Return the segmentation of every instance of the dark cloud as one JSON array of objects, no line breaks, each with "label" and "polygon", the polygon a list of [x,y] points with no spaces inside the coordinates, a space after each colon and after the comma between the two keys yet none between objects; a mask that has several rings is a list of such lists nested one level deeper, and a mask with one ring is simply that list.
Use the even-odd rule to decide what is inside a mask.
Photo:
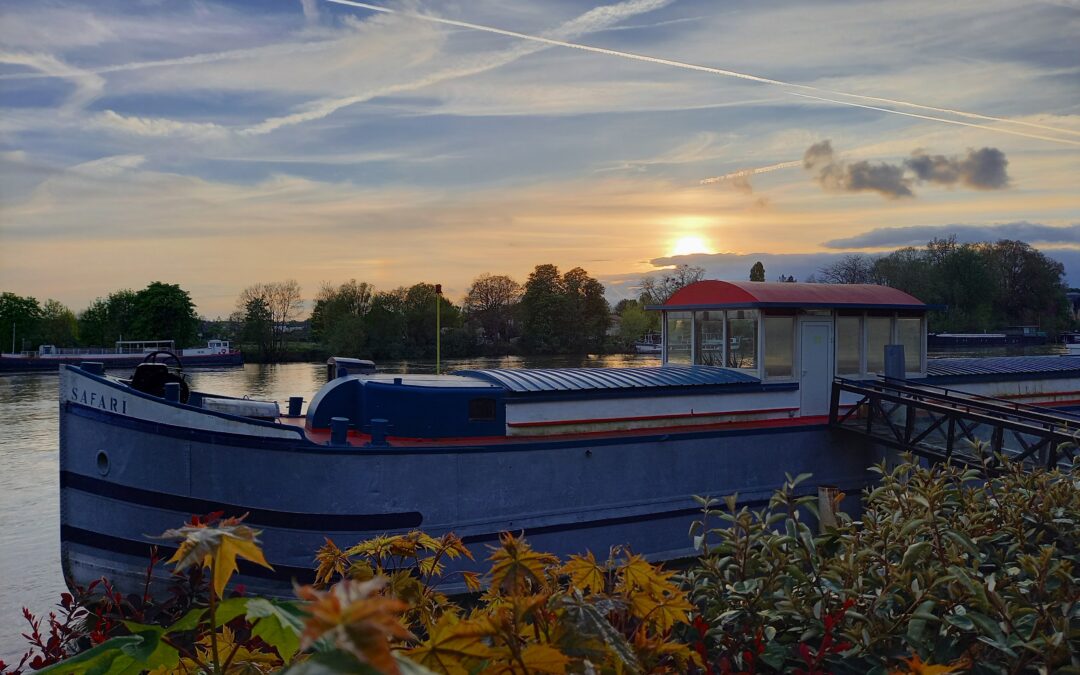
[{"label": "dark cloud", "polygon": [[1002,189],[1010,185],[1007,170],[1008,161],[1003,152],[995,148],[985,147],[960,156],[931,155],[922,150],[914,150],[911,157],[900,164],[874,163],[866,161],[850,162],[838,157],[828,139],[810,146],[804,153],[803,166],[825,190],[833,192],[876,192],[889,199],[914,197],[913,186],[925,183],[952,187],[957,185],[982,190]]},{"label": "dark cloud", "polygon": [[984,147],[978,150],[969,150],[965,157],[947,157],[943,155],[930,155],[918,149],[903,163],[916,177],[919,181],[951,186],[959,184],[975,189],[986,190],[1001,189],[1008,186],[1009,182],[1007,167],[1008,161],[1003,152],[995,148]]},{"label": "dark cloud", "polygon": [[826,190],[836,192],[850,192],[873,191],[891,199],[915,196],[910,187],[911,180],[906,177],[903,166],[884,164],[872,164],[866,161],[850,163],[836,157],[830,141],[826,140],[808,147],[804,155],[804,166]]},{"label": "dark cloud", "polygon": [[836,239],[824,242],[823,246],[834,249],[882,248],[925,245],[930,239],[954,236],[961,243],[1015,239],[1034,244],[1080,244],[1080,223],[1059,227],[1022,221],[1000,225],[942,225],[876,228],[852,237]]}]

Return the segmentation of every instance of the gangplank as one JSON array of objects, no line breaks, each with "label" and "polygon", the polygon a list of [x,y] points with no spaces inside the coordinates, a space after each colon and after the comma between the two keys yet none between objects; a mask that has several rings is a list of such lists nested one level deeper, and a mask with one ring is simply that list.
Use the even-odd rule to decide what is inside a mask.
[{"label": "gangplank", "polygon": [[834,378],[830,411],[830,427],[867,437],[880,444],[933,460],[979,466],[983,463],[980,453],[993,463],[998,455],[1027,464],[1053,468],[1071,463],[1080,442],[1080,414],[1068,411],[1036,406],[929,385],[883,378],[873,382]]}]

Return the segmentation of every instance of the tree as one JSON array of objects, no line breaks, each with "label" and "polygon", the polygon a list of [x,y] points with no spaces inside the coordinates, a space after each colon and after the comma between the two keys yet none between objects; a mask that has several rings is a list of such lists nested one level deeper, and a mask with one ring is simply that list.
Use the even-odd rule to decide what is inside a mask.
[{"label": "tree", "polygon": [[832,264],[820,268],[818,272],[818,281],[822,283],[843,284],[873,284],[878,282],[875,272],[873,259],[868,256],[859,254],[848,254]]},{"label": "tree", "polygon": [[10,292],[3,292],[0,296],[0,344],[7,346],[9,340],[15,335],[15,343],[13,347],[15,351],[22,349],[25,341],[27,347],[36,347],[42,313],[42,309],[39,303],[35,298],[28,296],[23,297]]},{"label": "tree", "polygon": [[620,302],[617,306],[619,318],[619,342],[623,348],[631,348],[635,342],[640,340],[648,333],[656,330],[659,326],[658,312],[647,312],[639,301],[632,300]]},{"label": "tree", "polygon": [[43,343],[59,346],[74,346],[78,339],[78,324],[74,313],[66,306],[54,299],[49,299],[42,308],[39,326],[39,338]]},{"label": "tree", "polygon": [[252,299],[260,299],[270,311],[273,335],[271,354],[271,358],[276,358],[284,352],[285,346],[286,325],[290,321],[298,317],[303,307],[300,285],[294,279],[284,281],[254,284],[242,290],[237,302],[238,309],[244,311]]},{"label": "tree", "polygon": [[418,358],[436,358],[436,303],[439,303],[439,321],[444,334],[455,331],[461,327],[461,310],[441,294],[436,294],[434,284],[420,283],[412,286],[402,292],[402,309],[404,317],[405,339],[405,351],[407,356]]},{"label": "tree", "polygon": [[551,264],[537,265],[526,281],[521,301],[523,336],[522,340],[527,351],[534,353],[561,353],[565,348],[562,325],[565,314],[565,291],[562,278],[557,267]]},{"label": "tree", "polygon": [[130,339],[152,340],[161,339],[173,339],[178,347],[188,346],[194,343],[197,336],[199,321],[194,304],[189,294],[177,285],[155,281],[136,293],[134,299],[134,317],[132,323],[132,329],[135,334]]},{"label": "tree", "polygon": [[398,359],[405,356],[405,337],[406,329],[404,313],[404,288],[388,292],[378,292],[373,295],[370,308],[364,318],[363,329],[366,336],[369,353],[374,359]]},{"label": "tree", "polygon": [[701,280],[704,276],[705,270],[701,267],[685,265],[681,265],[659,277],[653,276],[644,277],[641,282],[641,292],[638,299],[645,305],[656,305],[663,304],[677,291],[686,286]]},{"label": "tree", "polygon": [[[129,339],[137,339],[134,333],[134,325],[137,312],[136,299],[136,292],[128,288],[111,293],[105,298],[96,298],[86,310],[79,314],[79,335],[81,344],[101,346],[109,346],[125,337]],[[157,339],[160,335],[149,335],[147,336],[137,336],[147,339]]]},{"label": "tree", "polygon": [[486,340],[493,344],[504,343],[510,340],[514,325],[514,310],[522,295],[523,287],[509,276],[483,274],[474,279],[467,292],[463,305],[464,313],[479,324]]},{"label": "tree", "polygon": [[753,282],[765,282],[765,269],[763,264],[758,260],[751,268],[749,278]]},{"label": "tree", "polygon": [[571,353],[585,353],[603,350],[607,332],[611,319],[611,309],[605,298],[603,285],[597,280],[591,277],[583,268],[578,267],[564,273],[562,283],[565,295],[564,305],[566,311],[563,324],[564,342]]},{"label": "tree", "polygon": [[366,336],[364,328],[364,320],[371,307],[375,290],[371,285],[353,279],[337,287],[325,282],[316,297],[311,317],[312,333],[314,338],[333,354],[356,357],[364,353],[366,348]]},{"label": "tree", "polygon": [[272,354],[274,336],[273,331],[273,320],[272,313],[266,301],[259,297],[253,297],[247,302],[242,315],[242,323],[241,336],[244,341],[255,345],[262,360],[268,360]]}]

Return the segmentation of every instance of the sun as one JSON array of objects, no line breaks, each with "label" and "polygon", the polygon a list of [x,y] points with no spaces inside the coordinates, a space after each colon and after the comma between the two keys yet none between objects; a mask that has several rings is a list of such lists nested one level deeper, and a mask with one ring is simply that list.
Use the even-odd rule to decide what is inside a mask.
[{"label": "sun", "polygon": [[672,246],[670,255],[675,256],[687,255],[701,253],[709,254],[713,252],[711,247],[704,237],[696,235],[684,235],[675,240]]}]

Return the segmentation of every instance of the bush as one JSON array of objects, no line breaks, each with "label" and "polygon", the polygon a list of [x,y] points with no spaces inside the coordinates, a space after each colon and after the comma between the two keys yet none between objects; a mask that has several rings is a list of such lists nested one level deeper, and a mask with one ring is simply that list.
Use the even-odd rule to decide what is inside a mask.
[{"label": "bush", "polygon": [[880,484],[866,493],[861,521],[841,515],[838,525],[815,537],[802,515],[815,511],[815,497],[795,497],[800,478],[788,480],[762,512],[736,508],[733,497],[722,507],[706,499],[705,520],[694,525],[703,556],[684,578],[699,612],[700,648],[717,672],[882,673],[903,662],[903,672],[1077,672],[1080,661],[1080,589],[1075,574],[1078,552],[1077,527],[1080,522],[1080,471],[1026,471],[1021,465],[1004,462],[999,471],[986,464],[982,471],[942,465],[922,467],[908,459],[893,469],[879,464]]}]

